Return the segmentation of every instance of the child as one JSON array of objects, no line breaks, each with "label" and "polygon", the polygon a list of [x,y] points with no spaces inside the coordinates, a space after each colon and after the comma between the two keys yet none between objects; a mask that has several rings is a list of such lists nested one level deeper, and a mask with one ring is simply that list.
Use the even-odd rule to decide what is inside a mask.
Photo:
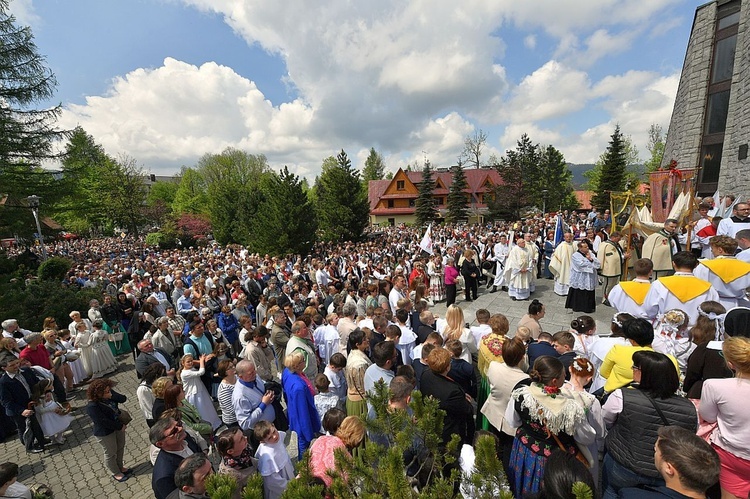
[{"label": "child", "polygon": [[221,421],[214,407],[211,397],[201,379],[201,377],[205,372],[205,363],[207,359],[206,355],[199,356],[199,370],[194,370],[194,359],[192,355],[188,354],[182,357],[181,362],[182,369],[178,372],[178,377],[182,382],[185,395],[185,399],[197,409],[202,419],[211,424],[214,431],[221,425]]},{"label": "child", "polygon": [[410,365],[412,361],[412,355],[411,355],[416,343],[417,337],[408,324],[410,310],[404,309],[400,309],[396,311],[395,317],[397,322],[397,325],[401,332],[399,340],[396,345],[401,355],[402,364]]},{"label": "child", "polygon": [[264,499],[273,499],[280,498],[287,486],[288,482],[295,477],[295,471],[284,443],[285,433],[278,431],[272,423],[260,420],[254,427],[254,435],[260,443],[254,457],[258,460],[258,470],[263,478],[264,488]]},{"label": "child", "polygon": [[571,321],[571,332],[574,336],[575,343],[572,350],[579,356],[589,359],[590,355],[590,351],[595,342],[600,338],[596,333],[596,324],[593,318],[587,315],[583,315]]},{"label": "child", "polygon": [[99,377],[117,370],[117,361],[114,356],[108,342],[109,336],[107,332],[102,329],[103,323],[102,319],[95,319],[93,322],[93,331],[91,334],[90,340],[92,347],[92,364],[96,367],[97,371],[91,374],[95,377]]},{"label": "child", "polygon": [[450,369],[448,373],[448,377],[454,380],[463,388],[464,392],[474,398],[476,398],[477,394],[476,378],[472,364],[471,364],[460,358],[463,348],[461,341],[453,339],[446,342],[444,347],[452,354]]},{"label": "child", "polygon": [[485,309],[478,309],[475,315],[478,325],[470,328],[471,333],[474,338],[477,349],[480,344],[481,339],[488,334],[492,333],[492,329],[488,324],[491,315],[489,311]]},{"label": "child", "polygon": [[552,345],[559,355],[558,359],[562,362],[565,368],[565,379],[570,380],[569,368],[573,361],[577,356],[573,348],[575,344],[575,338],[572,333],[565,331],[559,331],[553,335],[552,341]]},{"label": "child", "polygon": [[[73,381],[74,385],[79,385],[90,376],[80,356],[82,352],[74,347],[70,330],[66,329],[60,330],[60,340],[63,346],[67,349],[67,353],[65,355],[67,362],[73,373]],[[88,328],[84,322],[78,324],[77,331],[80,332]]]},{"label": "child", "polygon": [[684,373],[687,367],[687,363],[688,359],[697,345],[691,341],[688,332],[689,316],[683,311],[679,309],[673,309],[666,312],[655,329],[652,347],[654,351],[675,357],[677,359],[680,372]]},{"label": "child", "polygon": [[345,407],[347,388],[347,384],[344,370],[346,366],[346,357],[342,354],[338,352],[332,355],[329,363],[325,368],[324,373],[328,378],[330,383],[329,386],[330,391],[338,396],[341,408]]},{"label": "child", "polygon": [[[386,328],[385,333],[386,341],[390,341],[395,344],[399,353],[394,360],[392,369],[395,373],[398,367],[404,364],[403,359],[403,351],[398,348],[404,345],[399,345],[402,337],[402,329],[398,325],[392,324]],[[408,350],[411,352],[412,349]],[[413,342],[412,345],[413,348]]]},{"label": "child", "polygon": [[36,402],[35,412],[45,437],[49,437],[57,444],[63,444],[65,440],[63,434],[64,431],[68,429],[73,419],[68,410],[64,409],[59,403],[55,401],[52,391],[54,386],[50,380],[42,379],[34,388]]},{"label": "child", "polygon": [[340,400],[337,395],[329,391],[330,382],[328,378],[325,374],[318,374],[314,380],[315,389],[319,392],[314,397],[314,403],[320,417],[322,423],[323,418],[328,411],[333,408],[340,407]]}]

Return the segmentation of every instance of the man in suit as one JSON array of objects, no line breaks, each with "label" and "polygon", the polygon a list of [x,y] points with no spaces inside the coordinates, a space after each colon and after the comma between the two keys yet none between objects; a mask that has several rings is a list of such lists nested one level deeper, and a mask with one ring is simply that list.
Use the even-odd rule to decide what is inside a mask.
[{"label": "man in suit", "polygon": [[164,350],[159,348],[155,348],[151,340],[145,339],[137,343],[138,349],[141,352],[138,356],[135,364],[139,379],[143,374],[148,366],[157,362],[159,362],[165,366],[168,376],[173,376],[175,372],[173,358]]},{"label": "man in suit", "polygon": [[31,424],[32,438],[25,443],[27,452],[38,453],[43,452],[44,442],[44,436],[33,409],[29,407],[33,387],[37,384],[38,380],[30,369],[21,367],[21,363],[19,359],[4,358],[0,363],[0,367],[5,372],[0,379],[0,402],[5,409],[6,415],[13,419],[17,429],[20,440],[24,443],[23,435],[26,429],[27,419]]},{"label": "man in suit", "polygon": [[182,423],[177,422],[172,418],[165,418],[157,421],[149,431],[149,439],[152,444],[160,449],[155,461],[152,476],[152,489],[157,499],[166,499],[177,487],[174,480],[175,473],[184,458],[201,451],[200,446],[184,431]]}]

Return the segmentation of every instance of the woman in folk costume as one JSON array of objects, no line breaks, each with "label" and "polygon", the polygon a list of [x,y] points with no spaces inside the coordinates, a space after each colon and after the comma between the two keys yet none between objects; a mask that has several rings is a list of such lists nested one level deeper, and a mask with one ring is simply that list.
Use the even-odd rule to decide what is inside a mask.
[{"label": "woman in folk costume", "polygon": [[[591,399],[582,397],[563,386],[565,382],[565,372],[563,364],[556,358],[549,356],[541,356],[536,360],[533,369],[529,372],[530,380],[522,380],[512,394],[505,418],[512,426],[517,427],[508,473],[509,483],[516,497],[522,498],[539,491],[547,459],[555,449],[559,449],[566,453],[579,456],[581,447],[592,445],[595,441],[598,432],[587,422],[586,412],[590,407]],[[587,459],[581,455],[580,459]]]},{"label": "woman in folk costume", "polygon": [[505,280],[508,284],[509,291],[508,292],[512,300],[524,300],[528,299],[530,295],[531,273],[537,271],[532,266],[532,255],[526,248],[526,243],[522,236],[518,236],[516,243],[509,252],[505,267]]},{"label": "woman in folk costume", "polygon": [[431,299],[435,302],[443,301],[446,297],[445,286],[443,281],[444,269],[442,263],[442,259],[440,255],[435,255],[427,265],[427,271],[429,278],[430,285],[429,287]]}]

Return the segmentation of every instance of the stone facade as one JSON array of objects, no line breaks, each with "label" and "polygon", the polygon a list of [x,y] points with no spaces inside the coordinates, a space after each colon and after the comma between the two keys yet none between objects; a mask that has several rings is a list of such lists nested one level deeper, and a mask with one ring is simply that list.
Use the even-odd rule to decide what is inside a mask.
[{"label": "stone facade", "polygon": [[716,1],[697,9],[682,71],[666,141],[662,166],[667,166],[672,159],[676,160],[681,168],[694,168],[700,164],[700,152],[711,61],[716,15]]},{"label": "stone facade", "polygon": [[743,2],[738,30],[738,35],[730,96],[729,112],[727,120],[719,183],[719,190],[723,193],[734,193],[738,195],[744,195],[745,199],[750,195],[750,157],[739,160],[739,152],[741,145],[747,147],[750,139],[750,81],[747,77],[750,67],[750,7],[747,3]]},{"label": "stone facade", "polygon": [[[726,4],[728,0],[715,0],[697,8],[667,136],[662,166],[666,166],[674,158],[682,168],[693,168],[701,165],[701,149],[706,116],[707,98],[716,30],[717,14],[720,5]],[[750,80],[745,76],[750,70],[750,2],[743,1],[741,7],[726,123],[718,183],[721,194],[732,193],[746,197],[750,196],[750,158],[739,159],[740,148],[750,143]],[[707,193],[705,188],[699,188],[699,192]]]}]

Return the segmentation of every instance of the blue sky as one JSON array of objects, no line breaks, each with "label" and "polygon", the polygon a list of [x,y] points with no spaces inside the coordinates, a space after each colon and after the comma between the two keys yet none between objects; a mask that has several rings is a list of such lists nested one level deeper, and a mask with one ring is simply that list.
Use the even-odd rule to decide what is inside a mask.
[{"label": "blue sky", "polygon": [[52,102],[64,104],[63,127],[83,126],[111,155],[130,155],[147,171],[166,175],[195,164],[200,156],[232,147],[266,155],[273,167],[287,166],[311,180],[319,171],[322,160],[344,147],[356,166],[362,166],[370,146],[382,152],[391,171],[427,157],[438,167],[456,163],[466,137],[480,128],[489,134],[485,157],[502,155],[525,132],[536,142],[555,145],[571,163],[593,162],[602,153],[616,122],[632,138],[645,160],[648,127],[652,122],[667,128],[695,9],[702,2],[679,0],[477,0],[458,3],[445,0],[383,0],[376,2],[282,0],[277,2],[241,0],[11,0],[11,8],[20,22],[32,26],[38,47],[59,80],[58,92]]}]

